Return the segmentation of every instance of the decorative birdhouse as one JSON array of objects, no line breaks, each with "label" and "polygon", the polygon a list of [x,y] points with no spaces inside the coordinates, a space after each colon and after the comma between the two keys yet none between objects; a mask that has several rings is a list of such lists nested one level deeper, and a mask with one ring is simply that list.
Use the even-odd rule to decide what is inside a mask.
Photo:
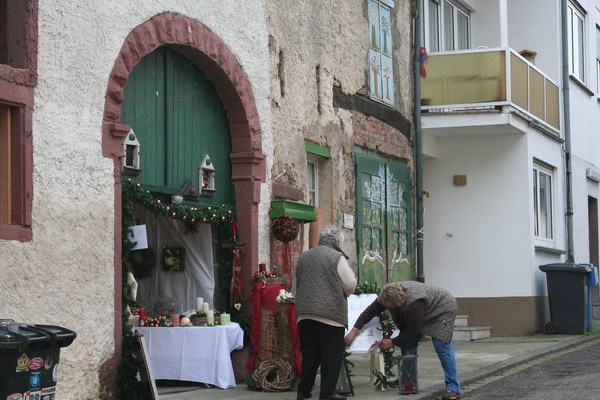
[{"label": "decorative birdhouse", "polygon": [[123,140],[123,151],[125,155],[123,159],[123,168],[124,172],[131,174],[137,175],[141,172],[140,153],[140,144],[132,128]]},{"label": "decorative birdhouse", "polygon": [[203,196],[211,196],[216,191],[215,184],[215,170],[214,166],[211,161],[209,155],[205,155],[199,168],[199,180],[200,194]]}]

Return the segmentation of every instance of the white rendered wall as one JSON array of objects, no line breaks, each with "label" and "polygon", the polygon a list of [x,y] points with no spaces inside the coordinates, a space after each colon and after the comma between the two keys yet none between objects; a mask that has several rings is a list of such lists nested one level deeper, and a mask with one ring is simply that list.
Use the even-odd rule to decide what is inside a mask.
[{"label": "white rendered wall", "polygon": [[560,15],[559,0],[508,0],[508,22],[509,46],[517,52],[525,49],[537,52],[535,57],[534,64],[558,84],[561,72],[560,64],[561,60],[560,47],[561,34],[560,29]]},{"label": "white rendered wall", "polygon": [[[219,36],[238,59],[252,86],[263,133],[263,151],[267,156],[267,172],[272,164],[272,145],[269,111],[267,33],[264,0],[243,2],[208,0],[201,2],[190,0],[135,1],[131,0],[81,1],[40,0],[39,21],[38,84],[35,90],[35,110],[33,116],[33,200],[32,220],[33,238],[32,242],[0,241],[0,291],[3,295],[0,316],[23,322],[60,325],[76,331],[78,336],[74,343],[62,351],[58,395],[61,400],[96,399],[100,393],[97,370],[114,352],[114,194],[113,159],[102,158],[101,131],[108,77],[125,39],[131,30],[159,13],[176,12],[201,21]],[[260,226],[260,254],[269,253],[268,226]],[[263,188],[259,219],[266,222],[270,194]]]},{"label": "white rendered wall", "polygon": [[576,262],[590,262],[589,245],[588,218],[588,195],[600,200],[600,190],[597,183],[586,178],[586,168],[593,168],[600,171],[600,104],[597,93],[596,58],[596,25],[600,25],[600,0],[588,0],[579,2],[586,13],[586,70],[584,83],[573,78],[569,79],[569,86],[571,118],[571,137],[573,180],[573,198],[574,254]]},{"label": "white rendered wall", "polygon": [[[425,278],[428,283],[452,289],[453,294],[457,297],[498,297],[531,295],[529,215],[529,192],[527,154],[527,145],[525,134],[449,137],[438,140],[440,158],[424,160],[424,189],[432,192],[432,197],[425,200]],[[453,186],[453,175],[467,175],[467,186]]]}]

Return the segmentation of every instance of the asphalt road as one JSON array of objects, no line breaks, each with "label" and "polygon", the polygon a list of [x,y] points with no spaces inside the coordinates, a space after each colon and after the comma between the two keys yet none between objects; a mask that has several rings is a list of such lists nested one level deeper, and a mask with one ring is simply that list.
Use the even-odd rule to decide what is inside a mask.
[{"label": "asphalt road", "polygon": [[473,400],[479,399],[484,400],[494,399],[545,400],[557,400],[561,399],[578,400],[600,400],[600,344],[596,344],[566,354],[550,360],[470,392],[466,392],[462,398]]}]

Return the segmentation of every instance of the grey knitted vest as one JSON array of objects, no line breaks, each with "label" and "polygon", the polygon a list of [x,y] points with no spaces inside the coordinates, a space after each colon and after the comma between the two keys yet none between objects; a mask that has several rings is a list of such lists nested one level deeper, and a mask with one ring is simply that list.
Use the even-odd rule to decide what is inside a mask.
[{"label": "grey knitted vest", "polygon": [[426,310],[421,331],[422,334],[428,335],[445,343],[449,342],[452,336],[457,309],[457,304],[455,299],[449,292],[442,288],[426,285],[422,283],[413,281],[406,281],[401,284],[406,287],[408,297],[406,302],[403,307],[404,312],[416,300],[423,299],[426,304]]},{"label": "grey knitted vest", "polygon": [[336,250],[326,241],[321,240],[319,245],[303,253],[298,260],[296,272],[296,281],[297,285],[296,296],[297,315],[310,314],[321,316],[342,323],[346,328],[348,324],[347,309],[347,299],[343,291],[342,284],[337,272],[337,266],[342,253]]}]

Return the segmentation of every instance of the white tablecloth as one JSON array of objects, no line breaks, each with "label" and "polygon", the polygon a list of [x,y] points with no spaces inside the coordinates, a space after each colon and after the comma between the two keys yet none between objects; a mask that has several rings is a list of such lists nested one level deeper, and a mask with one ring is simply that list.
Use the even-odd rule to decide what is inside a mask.
[{"label": "white tablecloth", "polygon": [[137,327],[136,330],[143,335],[148,351],[153,374],[155,379],[163,379],[200,382],[217,386],[224,389],[236,387],[235,378],[230,356],[231,351],[243,348],[243,332],[237,323],[232,322],[231,325],[206,327]]}]

